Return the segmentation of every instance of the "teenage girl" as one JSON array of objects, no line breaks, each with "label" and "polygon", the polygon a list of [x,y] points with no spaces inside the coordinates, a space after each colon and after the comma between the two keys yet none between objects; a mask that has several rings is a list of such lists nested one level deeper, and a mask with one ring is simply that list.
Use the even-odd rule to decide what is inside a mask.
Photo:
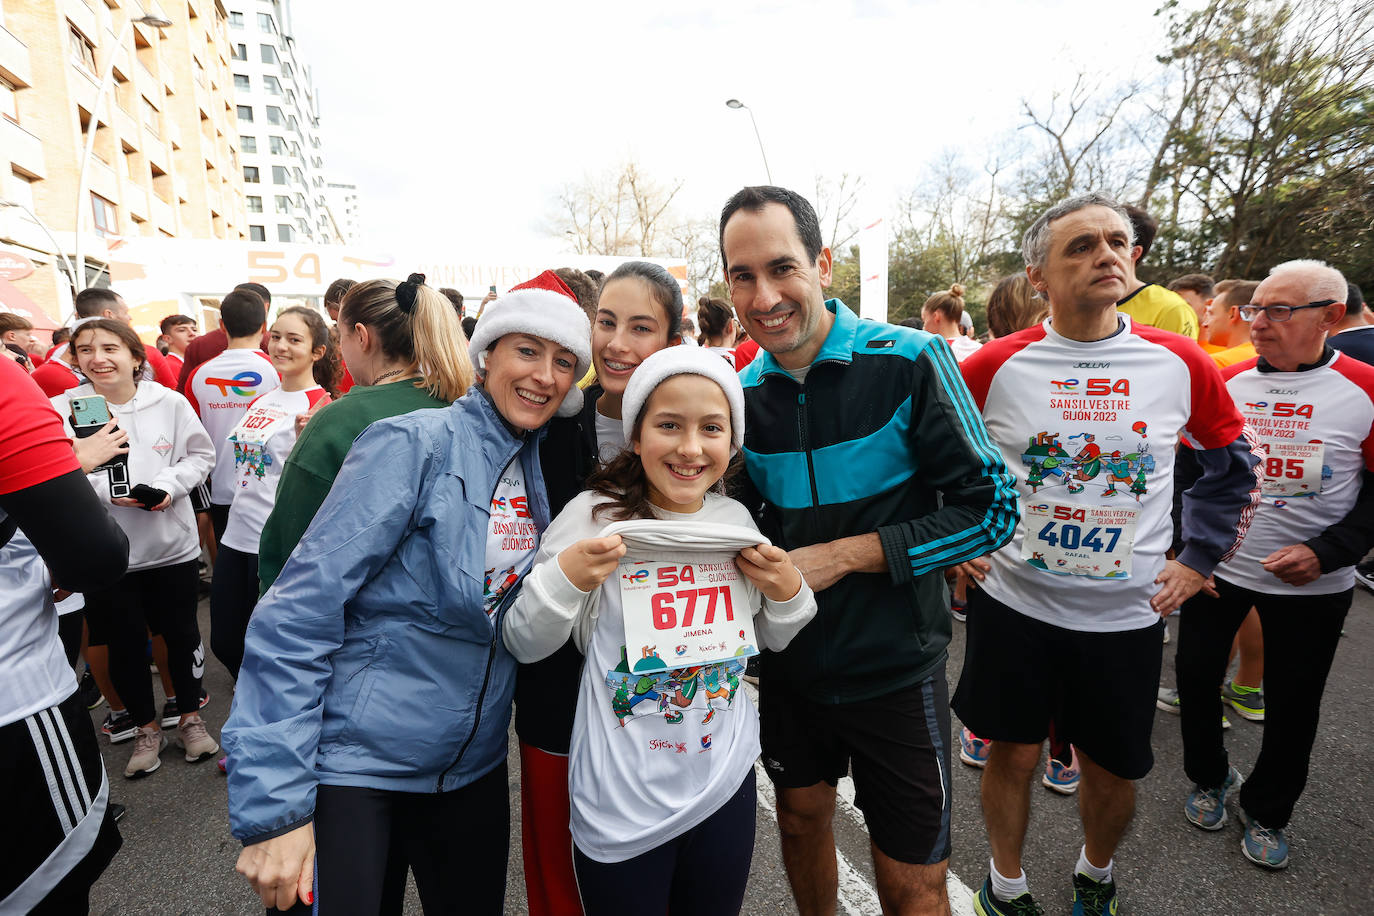
[{"label": "teenage girl", "polygon": [[284,465],[297,440],[296,417],[329,400],[338,376],[338,356],[323,318],[314,309],[292,307],[282,311],[269,330],[269,358],[281,377],[281,386],[253,401],[228,437],[233,442],[235,467],[233,503],[215,562],[211,602],[211,647],[236,681],[242,663],[244,636],[258,593],[258,552],[262,529],[274,505]]},{"label": "teenage girl", "polygon": [[[539,452],[552,512],[557,515],[583,488],[603,456],[613,457],[625,444],[621,404],[627,385],[641,363],[656,352],[680,344],[683,302],[679,283],[662,267],[647,261],[624,262],[604,281],[592,320],[591,347],[597,381],[586,388],[583,409],[574,417],[554,419]],[[583,660],[582,652],[570,640],[554,654],[533,664],[521,665],[517,673],[515,725],[521,754],[522,850],[530,916],[576,916],[581,913],[569,838],[568,755],[574,717],[577,686]]]},{"label": "teenage girl", "polygon": [[[593,916],[627,911],[739,913],[752,858],[755,812],[754,762],[759,754],[758,717],[747,696],[737,693],[745,657],[759,647],[782,649],[816,612],[814,596],[784,551],[763,542],[746,508],[721,494],[718,484],[736,465],[744,429],[742,389],[732,368],[712,351],[675,346],[648,356],[629,381],[621,405],[627,447],[589,480],[590,489],[571,501],[546,532],[531,574],[504,622],[505,643],[518,660],[531,661],[557,650],[570,635],[587,656],[578,687],[569,769],[574,863],[584,911]],[[633,583],[662,579],[665,570],[684,583],[726,582],[733,607],[751,614],[754,641],[736,638],[736,624],[710,638],[714,650],[667,624],[653,646],[633,637],[658,624],[665,605],[677,592],[645,598]],[[688,662],[672,669],[660,659],[685,657]]]}]

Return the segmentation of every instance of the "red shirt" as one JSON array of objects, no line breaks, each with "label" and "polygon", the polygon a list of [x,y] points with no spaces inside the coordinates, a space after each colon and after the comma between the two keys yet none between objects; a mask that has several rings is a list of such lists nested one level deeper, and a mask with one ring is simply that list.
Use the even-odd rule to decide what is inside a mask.
[{"label": "red shirt", "polygon": [[176,391],[178,378],[171,370],[165,359],[157,348],[151,345],[145,344],[145,351],[148,364],[153,370],[155,380],[166,387]]},{"label": "red shirt", "polygon": [[735,349],[735,368],[737,372],[741,371],[757,356],[759,349],[759,345],[756,340],[750,339],[738,345]]},{"label": "red shirt", "polygon": [[81,384],[81,380],[74,369],[61,358],[52,358],[34,370],[31,377],[45,395],[50,398]]},{"label": "red shirt", "polygon": [[28,381],[29,374],[12,361],[0,359],[0,433],[0,494],[10,493],[42,483],[80,468],[70,441],[63,428],[61,419],[39,388]]}]

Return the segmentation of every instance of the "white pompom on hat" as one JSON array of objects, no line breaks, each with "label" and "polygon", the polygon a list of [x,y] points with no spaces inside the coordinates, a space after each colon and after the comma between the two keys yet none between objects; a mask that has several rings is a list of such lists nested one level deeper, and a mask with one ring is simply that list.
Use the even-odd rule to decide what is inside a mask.
[{"label": "white pompom on hat", "polygon": [[545,271],[534,278],[511,288],[509,292],[489,304],[479,318],[469,342],[469,355],[474,365],[485,368],[485,354],[501,337],[511,333],[522,333],[554,342],[573,352],[577,359],[574,382],[557,411],[557,416],[568,417],[576,415],[582,408],[583,394],[576,384],[591,368],[590,322],[572,292],[553,271]]},{"label": "white pompom on hat", "polygon": [[710,349],[685,346],[671,346],[651,354],[634,372],[622,396],[622,421],[626,442],[631,441],[636,423],[654,389],[667,378],[683,374],[697,374],[715,381],[722,389],[730,406],[732,446],[735,452],[742,448],[745,427],[744,398],[741,384],[733,367],[718,353]]}]

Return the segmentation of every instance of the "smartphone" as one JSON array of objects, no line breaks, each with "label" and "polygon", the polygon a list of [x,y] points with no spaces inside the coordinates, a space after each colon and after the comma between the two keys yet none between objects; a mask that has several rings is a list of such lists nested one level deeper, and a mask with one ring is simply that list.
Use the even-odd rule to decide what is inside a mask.
[{"label": "smartphone", "polygon": [[134,486],[128,495],[139,502],[144,509],[151,510],[162,502],[168,495],[166,491],[143,484]]},{"label": "smartphone", "polygon": [[494,295],[497,293],[497,289],[494,284],[489,286],[489,293]]},{"label": "smartphone", "polygon": [[78,438],[84,438],[93,434],[109,422],[111,418],[105,397],[98,395],[92,395],[81,397],[73,397],[70,403],[71,407],[72,425]]}]

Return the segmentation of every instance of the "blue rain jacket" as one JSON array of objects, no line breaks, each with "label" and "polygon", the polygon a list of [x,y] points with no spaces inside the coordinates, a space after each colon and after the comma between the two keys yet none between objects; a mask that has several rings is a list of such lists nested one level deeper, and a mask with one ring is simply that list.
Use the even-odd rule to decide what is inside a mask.
[{"label": "blue rain jacket", "polygon": [[484,393],[475,387],[449,408],[421,410],[374,423],[356,439],[327,498],[271,589],[259,600],[247,631],[245,660],[222,741],[227,751],[231,832],[246,844],[267,840],[311,821],[318,783],[409,792],[447,792],[474,781],[504,761],[516,663],[499,638],[502,617],[519,586],[509,588],[491,619],[483,610],[483,585],[491,503],[502,470],[518,456],[534,521],[541,532],[549,523],[549,508],[538,460],[540,432],[514,438]]}]

